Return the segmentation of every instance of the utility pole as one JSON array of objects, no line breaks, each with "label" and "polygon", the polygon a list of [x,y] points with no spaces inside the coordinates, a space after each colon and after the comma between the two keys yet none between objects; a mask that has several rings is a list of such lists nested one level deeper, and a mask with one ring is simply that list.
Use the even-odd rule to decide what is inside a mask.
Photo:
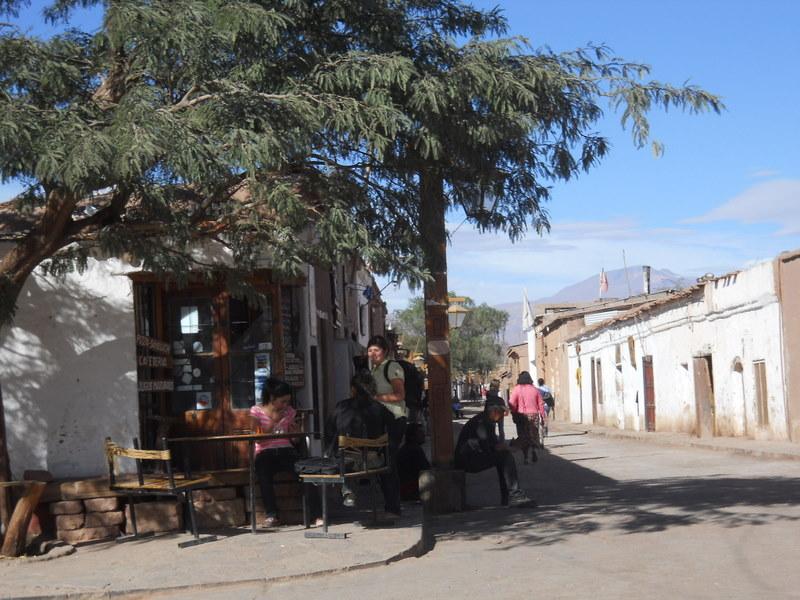
[{"label": "utility pole", "polygon": [[423,170],[420,174],[420,228],[427,267],[430,271],[433,279],[425,284],[424,296],[428,365],[428,389],[429,407],[432,424],[432,461],[434,468],[421,482],[422,498],[428,508],[434,512],[451,512],[463,509],[464,487],[464,473],[453,469],[454,445],[452,426],[449,329],[447,309],[449,305],[447,277],[445,216],[446,208],[442,175],[433,170]]}]

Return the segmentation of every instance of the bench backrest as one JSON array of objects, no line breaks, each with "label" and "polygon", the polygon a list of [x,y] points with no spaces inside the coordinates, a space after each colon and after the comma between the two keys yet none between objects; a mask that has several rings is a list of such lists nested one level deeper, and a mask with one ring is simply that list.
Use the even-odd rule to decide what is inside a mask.
[{"label": "bench backrest", "polygon": [[133,444],[134,448],[128,448],[120,446],[107,437],[105,440],[105,452],[109,469],[109,482],[112,487],[115,483],[116,477],[116,460],[121,457],[131,459],[136,461],[137,474],[140,485],[144,485],[144,474],[142,466],[142,461],[161,461],[165,468],[171,487],[175,487],[174,478],[171,463],[171,453],[169,449],[161,450],[144,450],[139,448],[138,438],[134,438]]},{"label": "bench backrest", "polygon": [[340,449],[371,449],[388,447],[389,439],[388,434],[384,434],[378,438],[358,438],[347,436],[338,436],[338,445]]}]

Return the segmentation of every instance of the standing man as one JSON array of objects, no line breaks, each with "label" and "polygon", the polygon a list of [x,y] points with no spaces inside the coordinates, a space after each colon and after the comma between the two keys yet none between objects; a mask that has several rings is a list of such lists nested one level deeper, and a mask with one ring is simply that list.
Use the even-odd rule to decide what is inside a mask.
[{"label": "standing man", "polygon": [[[500,394],[500,381],[494,378],[490,383],[489,388],[486,394],[486,403],[488,404],[491,398],[494,404],[498,403],[502,404],[504,408],[507,408],[504,400]],[[504,418],[497,421],[497,428],[499,440],[505,443],[504,424]]]},{"label": "standing man", "polygon": [[388,409],[394,418],[394,423],[390,436],[390,443],[389,447],[391,468],[396,472],[396,454],[404,435],[407,423],[407,409],[405,399],[405,377],[403,368],[398,361],[389,358],[389,344],[383,336],[377,335],[370,338],[368,342],[367,353],[370,362],[372,376],[375,382],[376,392],[375,399]]}]

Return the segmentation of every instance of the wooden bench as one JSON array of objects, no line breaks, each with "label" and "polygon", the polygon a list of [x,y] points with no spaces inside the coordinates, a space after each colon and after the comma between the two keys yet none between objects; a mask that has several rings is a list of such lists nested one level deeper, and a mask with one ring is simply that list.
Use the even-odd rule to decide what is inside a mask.
[{"label": "wooden bench", "polygon": [[[177,545],[183,548],[215,540],[217,536],[207,536],[201,539],[198,533],[192,490],[208,486],[210,475],[192,477],[188,471],[182,475],[173,473],[170,450],[143,450],[139,448],[138,439],[134,439],[133,448],[125,448],[117,445],[109,438],[105,439],[105,449],[109,470],[109,489],[125,494],[128,498],[133,534],[117,539],[121,541],[142,537],[138,532],[135,512],[134,495],[175,496],[179,501],[188,503],[191,529],[194,539]],[[136,461],[136,478],[121,478],[117,475],[117,458],[128,458]],[[144,473],[142,461],[151,461],[161,463],[162,473]]]},{"label": "wooden bench", "polygon": [[[322,487],[322,501],[323,523],[322,531],[305,531],[305,537],[312,538],[345,539],[347,533],[333,533],[328,531],[327,487],[331,485],[345,483],[349,480],[369,479],[370,483],[373,522],[377,522],[377,498],[376,493],[377,477],[390,471],[389,458],[389,434],[385,434],[376,439],[338,436],[337,473],[329,474],[299,473],[301,483],[314,485]],[[304,524],[307,530],[309,525],[307,497],[304,484],[303,501]],[[357,471],[347,471],[347,457],[355,458],[361,466]],[[370,454],[379,456],[382,464],[370,467]]]}]

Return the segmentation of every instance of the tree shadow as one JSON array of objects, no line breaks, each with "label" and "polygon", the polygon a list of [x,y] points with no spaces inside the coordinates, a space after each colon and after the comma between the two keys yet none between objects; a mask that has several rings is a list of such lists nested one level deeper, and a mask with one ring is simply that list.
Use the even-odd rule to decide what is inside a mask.
[{"label": "tree shadow", "polygon": [[136,390],[136,365],[131,287],[128,277],[112,271],[120,265],[114,261],[90,261],[90,267],[83,276],[72,274],[62,279],[31,276],[20,295],[14,323],[0,332],[0,380],[2,384],[9,452],[13,477],[20,477],[25,469],[46,469],[58,477],[97,476],[105,471],[103,440],[107,435],[128,443],[138,434],[138,396]]},{"label": "tree shadow", "polygon": [[498,502],[496,474],[492,471],[467,476],[467,501],[484,506],[467,512],[437,518],[432,527],[438,540],[477,540],[488,536],[502,538],[495,550],[507,550],[520,546],[546,546],[600,530],[619,534],[650,533],[699,524],[711,524],[727,528],[762,525],[779,522],[793,523],[800,520],[800,478],[780,477],[731,477],[727,476],[679,477],[617,481],[568,460],[546,453],[536,466],[536,475],[532,478],[521,468],[521,480],[539,503],[538,508],[508,508],[489,506]]}]

